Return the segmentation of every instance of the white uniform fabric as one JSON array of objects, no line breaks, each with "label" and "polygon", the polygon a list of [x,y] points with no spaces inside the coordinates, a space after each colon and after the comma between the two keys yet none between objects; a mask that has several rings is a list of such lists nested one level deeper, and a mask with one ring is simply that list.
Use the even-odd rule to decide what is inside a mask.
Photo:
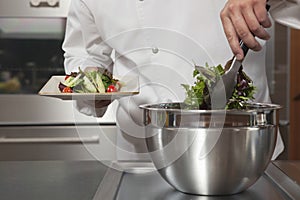
[{"label": "white uniform fabric", "polygon": [[[194,64],[205,65],[206,61],[209,65],[225,64],[232,54],[223,31],[219,15],[220,11],[224,6],[226,0],[192,0],[188,1],[176,0],[143,0],[72,0],[67,23],[65,40],[63,46],[65,53],[65,67],[66,73],[77,71],[79,67],[84,68],[90,66],[104,66],[113,70],[114,75],[120,77],[128,74],[139,76],[140,88],[140,94],[135,96],[121,99],[117,111],[117,124],[121,131],[122,135],[126,135],[137,140],[137,142],[126,142],[126,136],[124,141],[125,151],[136,151],[134,147],[138,146],[139,140],[145,137],[144,129],[142,125],[142,110],[137,107],[141,104],[175,101],[182,101],[186,95],[181,83],[193,83],[192,73],[194,69]],[[255,97],[257,102],[270,102],[265,67],[265,57],[266,49],[264,44],[263,50],[255,53],[250,50],[243,64],[245,72],[252,78],[257,89]],[[279,134],[276,148],[273,158],[277,157],[283,149],[283,143]],[[111,54],[114,49],[115,57],[113,62]],[[147,155],[139,154],[143,157]],[[131,153],[126,153],[131,156]]]}]

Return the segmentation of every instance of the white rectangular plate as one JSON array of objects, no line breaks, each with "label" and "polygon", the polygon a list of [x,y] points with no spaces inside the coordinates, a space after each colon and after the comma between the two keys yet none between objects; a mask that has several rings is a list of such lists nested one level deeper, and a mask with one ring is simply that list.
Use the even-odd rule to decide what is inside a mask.
[{"label": "white rectangular plate", "polygon": [[137,77],[131,76],[125,77],[125,76],[117,80],[121,80],[122,86],[119,92],[103,93],[64,93],[60,92],[59,87],[58,89],[59,83],[64,81],[65,76],[61,75],[63,76],[52,76],[39,92],[38,94],[42,96],[52,97],[57,98],[64,100],[74,100],[78,99],[95,100],[112,100],[134,95],[139,94],[139,82]]}]

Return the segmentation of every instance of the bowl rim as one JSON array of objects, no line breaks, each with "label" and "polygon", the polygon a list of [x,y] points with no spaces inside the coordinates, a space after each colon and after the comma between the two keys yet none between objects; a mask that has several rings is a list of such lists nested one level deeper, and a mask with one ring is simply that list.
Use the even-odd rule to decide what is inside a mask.
[{"label": "bowl rim", "polygon": [[160,111],[170,112],[177,113],[194,113],[192,114],[200,113],[207,114],[211,113],[218,114],[218,113],[222,114],[226,113],[227,114],[246,114],[255,113],[266,112],[274,110],[278,110],[282,108],[282,106],[278,104],[268,103],[247,103],[248,109],[220,109],[210,110],[190,109],[170,108],[162,107],[163,105],[174,104],[182,105],[185,103],[181,102],[167,102],[169,103],[164,103],[144,104],[140,105],[139,108],[146,110],[159,112]]}]

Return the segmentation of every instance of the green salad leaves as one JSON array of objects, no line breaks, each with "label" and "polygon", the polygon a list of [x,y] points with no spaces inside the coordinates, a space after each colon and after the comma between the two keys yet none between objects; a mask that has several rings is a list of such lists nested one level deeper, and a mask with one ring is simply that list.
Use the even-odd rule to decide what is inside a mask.
[{"label": "green salad leaves", "polygon": [[119,90],[120,86],[118,82],[118,80],[114,79],[112,75],[107,69],[101,68],[96,68],[91,70],[83,71],[79,68],[79,72],[73,72],[69,75],[66,76],[64,81],[60,82],[59,86],[58,86],[61,92],[66,93],[99,93],[112,92],[116,92]]},{"label": "green salad leaves", "polygon": [[[210,66],[206,63],[205,67],[195,65],[195,69],[192,76],[196,79],[193,85],[183,84],[182,85],[186,92],[186,97],[184,101],[186,105],[187,109],[204,109],[208,110],[212,109],[211,106],[210,91],[225,72],[226,68],[224,69],[221,65],[215,66]],[[225,109],[245,109],[246,103],[254,99],[255,88],[252,81],[246,74],[241,66],[237,75],[237,83],[233,93],[227,104]]]}]

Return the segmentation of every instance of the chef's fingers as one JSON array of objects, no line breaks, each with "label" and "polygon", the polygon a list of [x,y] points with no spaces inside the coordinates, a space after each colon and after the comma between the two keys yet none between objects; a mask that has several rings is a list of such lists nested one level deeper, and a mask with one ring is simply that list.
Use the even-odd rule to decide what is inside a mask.
[{"label": "chef's fingers", "polygon": [[258,51],[261,50],[262,47],[261,46],[255,38],[254,36],[248,27],[247,23],[244,18],[241,12],[241,10],[236,10],[231,12],[230,13],[230,17],[232,21],[232,23],[238,36],[244,43],[248,48],[254,50],[254,51]]},{"label": "chef's fingers", "polygon": [[242,0],[244,1],[236,0],[228,0],[220,14],[224,31],[232,51],[237,57],[239,59],[243,58],[242,50],[239,46],[239,39],[243,40],[244,44],[254,51],[258,51],[262,48],[258,41],[254,38],[256,37],[267,40],[271,37],[265,29],[272,25],[266,9],[266,0]]},{"label": "chef's fingers", "polygon": [[243,54],[243,50],[241,48],[239,43],[239,39],[234,27],[231,20],[228,15],[226,9],[223,9],[220,15],[224,31],[225,34],[231,49],[233,53],[237,58],[238,60],[242,60],[244,56]]},{"label": "chef's fingers", "polygon": [[243,59],[244,55],[242,50],[239,44],[239,39],[243,40],[244,44],[248,46],[249,48],[253,50],[258,51],[261,49],[261,46],[257,41],[249,29],[247,24],[241,12],[240,6],[241,5],[234,2],[233,3],[229,2],[228,1],[224,8],[221,12],[221,18],[223,26],[224,31],[232,51],[237,58],[239,60]]},{"label": "chef's fingers", "polygon": [[255,5],[254,3],[253,9],[254,7],[254,12],[259,23],[262,27],[266,28],[270,28],[272,25],[271,20],[270,20],[268,12],[266,8],[266,1],[258,1]]},{"label": "chef's fingers", "polygon": [[248,27],[251,33],[255,36],[264,40],[266,40],[270,39],[270,35],[269,34],[262,25],[260,25],[254,13],[255,12],[245,12],[243,13],[246,23],[247,21]]},{"label": "chef's fingers", "polygon": [[264,12],[256,12],[259,14],[256,14],[255,9],[250,6],[245,6],[247,7],[242,8],[242,13],[244,18],[251,33],[255,36],[264,40],[268,40],[270,37],[269,33],[266,30],[262,24],[263,22],[265,26],[270,26],[267,14],[265,7],[263,4]]}]

